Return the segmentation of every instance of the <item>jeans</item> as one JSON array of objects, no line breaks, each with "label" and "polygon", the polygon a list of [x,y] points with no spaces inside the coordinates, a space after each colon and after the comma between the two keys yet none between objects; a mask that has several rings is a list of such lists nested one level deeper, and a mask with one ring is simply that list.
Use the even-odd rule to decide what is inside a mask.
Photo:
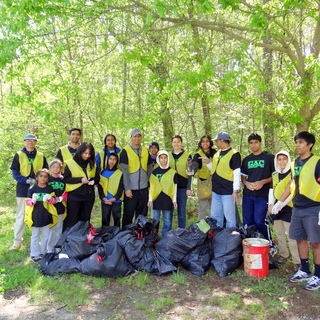
[{"label": "jeans", "polygon": [[224,218],[226,218],[226,228],[229,228],[236,227],[236,206],[232,195],[220,195],[213,192],[212,194],[212,198],[211,213],[210,217],[216,220],[217,222],[217,226],[220,227],[224,227]]},{"label": "jeans", "polygon": [[178,221],[178,227],[181,228],[185,228],[186,226],[186,209],[187,197],[186,193],[187,189],[185,188],[178,188],[177,191],[177,203]]},{"label": "jeans", "polygon": [[244,195],[242,205],[243,221],[244,225],[250,226],[251,225],[255,225],[258,231],[262,233],[265,238],[270,241],[270,244],[272,244],[271,234],[267,224],[265,223],[265,219],[267,214],[268,208],[268,199],[263,197],[259,197]]},{"label": "jeans", "polygon": [[157,210],[153,210],[153,218],[156,220],[160,221],[160,219],[161,211],[162,211],[163,217],[162,238],[164,236],[166,232],[167,232],[172,229],[173,211],[171,210]]}]

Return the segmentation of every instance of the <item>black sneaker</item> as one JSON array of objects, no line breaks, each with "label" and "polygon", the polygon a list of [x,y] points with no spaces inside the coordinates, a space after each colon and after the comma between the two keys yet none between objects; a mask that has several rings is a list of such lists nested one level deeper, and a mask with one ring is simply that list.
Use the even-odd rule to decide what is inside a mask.
[{"label": "black sneaker", "polygon": [[39,262],[42,258],[40,255],[38,256],[31,256],[32,261],[36,263],[37,262]]}]

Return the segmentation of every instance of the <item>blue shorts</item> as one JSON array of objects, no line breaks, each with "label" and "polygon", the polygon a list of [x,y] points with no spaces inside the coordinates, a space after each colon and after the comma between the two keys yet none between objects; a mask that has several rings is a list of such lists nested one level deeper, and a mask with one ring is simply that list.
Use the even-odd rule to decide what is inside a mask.
[{"label": "blue shorts", "polygon": [[320,226],[318,225],[319,217],[319,212],[320,208],[318,205],[317,207],[299,208],[293,207],[291,221],[289,231],[289,238],[295,240],[307,240],[311,243],[320,243]]}]

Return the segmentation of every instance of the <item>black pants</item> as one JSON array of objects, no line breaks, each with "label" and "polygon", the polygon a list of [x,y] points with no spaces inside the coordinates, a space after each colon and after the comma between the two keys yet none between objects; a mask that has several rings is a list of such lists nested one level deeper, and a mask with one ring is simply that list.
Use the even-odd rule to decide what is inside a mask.
[{"label": "black pants", "polygon": [[127,225],[132,223],[133,217],[137,218],[138,214],[139,215],[147,216],[148,210],[147,203],[148,205],[148,198],[149,194],[148,192],[148,188],[137,190],[132,190],[132,198],[129,198],[125,196],[124,201],[124,211],[122,221],[122,228],[123,228]]},{"label": "black pants", "polygon": [[79,221],[90,221],[91,216],[91,212],[94,204],[95,198],[88,200],[83,201],[75,200],[68,198],[67,203],[67,215],[63,222],[63,231],[70,227],[74,225]]},{"label": "black pants", "polygon": [[114,226],[116,226],[120,228],[121,210],[121,203],[117,204],[110,205],[102,203],[101,205],[102,213],[102,226],[109,226],[111,214],[112,214],[114,222]]}]

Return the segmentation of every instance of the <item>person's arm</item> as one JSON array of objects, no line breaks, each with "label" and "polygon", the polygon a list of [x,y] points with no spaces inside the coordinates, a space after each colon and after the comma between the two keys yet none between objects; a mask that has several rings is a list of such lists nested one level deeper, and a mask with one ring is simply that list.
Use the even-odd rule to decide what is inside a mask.
[{"label": "person's arm", "polygon": [[120,198],[124,190],[123,181],[123,174],[120,179],[118,191],[117,192],[114,196],[115,200],[121,199]]},{"label": "person's arm", "polygon": [[174,187],[174,193],[173,200],[172,200],[174,208],[176,209],[177,207],[177,185],[175,182]]},{"label": "person's arm", "polygon": [[65,183],[72,184],[82,183],[82,179],[85,177],[72,177],[71,171],[70,170],[67,164],[64,171],[64,177]]}]

